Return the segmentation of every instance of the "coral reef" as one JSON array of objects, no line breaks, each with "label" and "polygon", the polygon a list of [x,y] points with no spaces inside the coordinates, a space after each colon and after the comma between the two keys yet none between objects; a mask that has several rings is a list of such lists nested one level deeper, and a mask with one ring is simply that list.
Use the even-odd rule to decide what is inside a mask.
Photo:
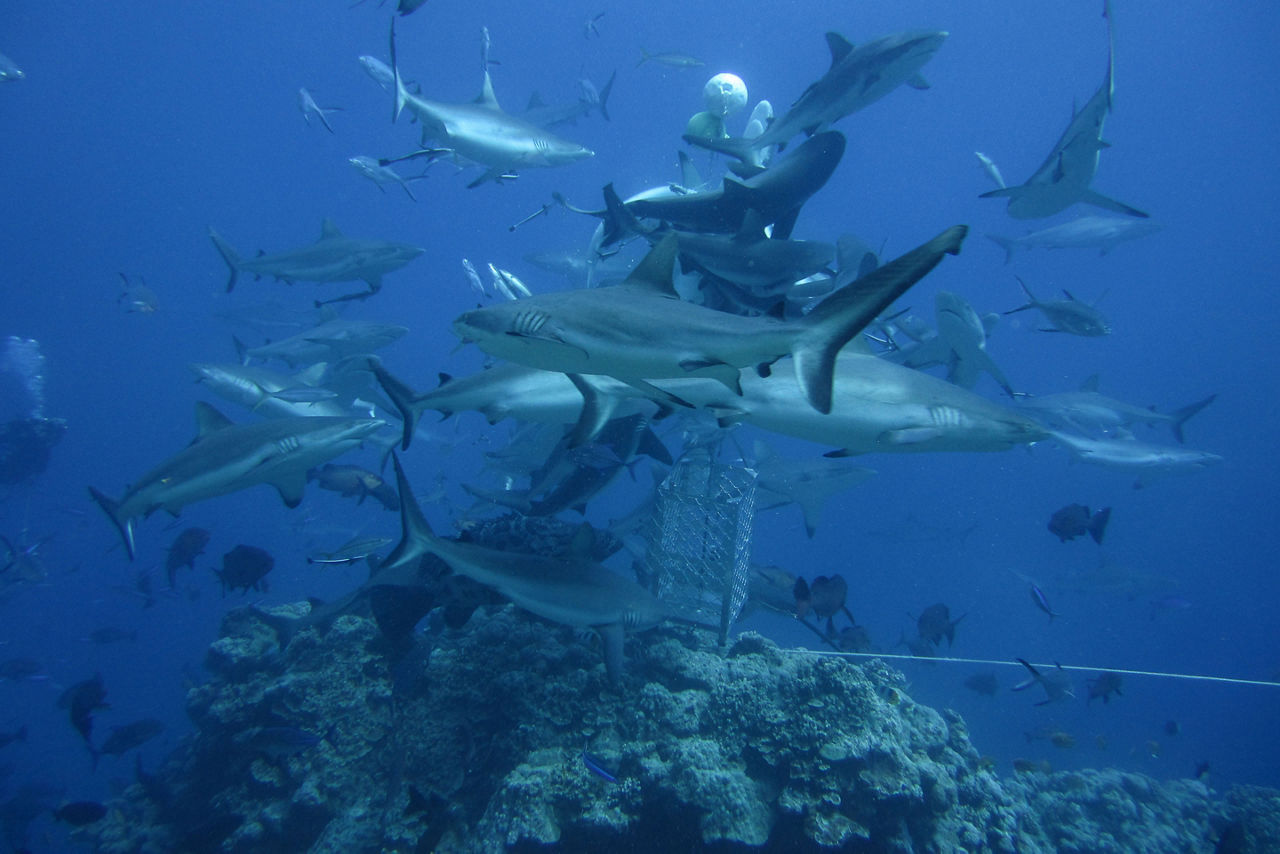
[{"label": "coral reef", "polygon": [[189,692],[188,709],[198,731],[174,755],[162,774],[129,788],[91,833],[102,852],[217,851],[481,851],[538,849],[660,851],[681,849],[823,851],[1210,851],[1222,834],[1239,831],[1254,851],[1280,843],[1280,792],[1235,789],[1224,801],[1196,781],[1164,782],[1110,770],[997,777],[971,746],[963,720],[912,702],[898,673],[883,665],[786,652],[760,636],[745,633],[726,651],[717,651],[708,633],[672,626],[629,639],[629,670],[622,686],[611,687],[590,638],[504,606],[478,610],[462,630],[420,637],[412,650],[393,662],[373,620],[350,614],[291,634],[278,627],[307,613],[306,604],[264,612],[246,608],[230,613],[206,661],[215,678]]}]

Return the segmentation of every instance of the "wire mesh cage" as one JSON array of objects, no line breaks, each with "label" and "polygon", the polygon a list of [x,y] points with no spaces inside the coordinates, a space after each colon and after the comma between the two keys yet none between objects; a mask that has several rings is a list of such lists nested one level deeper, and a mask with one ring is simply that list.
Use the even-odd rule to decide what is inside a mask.
[{"label": "wire mesh cage", "polygon": [[682,456],[659,486],[647,533],[646,572],[655,593],[678,617],[718,627],[720,645],[726,644],[729,629],[745,602],[749,581],[749,560],[754,517],[756,472],[749,468],[716,462],[706,448],[695,448]]}]

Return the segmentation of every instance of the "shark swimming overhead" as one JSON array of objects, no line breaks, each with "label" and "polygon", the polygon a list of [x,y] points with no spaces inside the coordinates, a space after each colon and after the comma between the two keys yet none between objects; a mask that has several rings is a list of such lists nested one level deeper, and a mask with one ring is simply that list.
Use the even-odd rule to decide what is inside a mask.
[{"label": "shark swimming overhead", "polygon": [[370,321],[348,320],[334,318],[285,338],[247,349],[237,341],[237,349],[243,362],[247,358],[278,359],[294,367],[322,362],[336,363],[349,356],[365,354],[389,345],[408,332],[407,327]]},{"label": "shark swimming overhead", "polygon": [[727,314],[678,299],[671,282],[678,241],[672,234],[663,239],[621,285],[600,289],[537,294],[518,301],[492,305],[464,313],[454,321],[454,331],[462,340],[474,342],[488,354],[533,367],[573,374],[604,374],[636,385],[652,379],[706,376],[740,392],[739,368],[751,366],[766,374],[771,364],[788,353],[807,402],[821,413],[832,410],[832,378],[837,352],[886,307],[934,268],[946,254],[957,254],[968,228],[955,225],[921,246],[834,293],[801,318],[789,321]]},{"label": "shark swimming overhead", "polygon": [[688,135],[683,138],[689,143],[731,155],[750,163],[756,153],[772,146],[784,146],[795,136],[802,133],[812,136],[840,119],[868,106],[906,82],[916,88],[927,88],[927,84],[919,77],[919,71],[942,45],[948,34],[941,31],[907,31],[886,36],[855,46],[838,33],[828,32],[826,38],[831,57],[831,64],[827,72],[804,91],[787,112],[772,122],[760,135],[750,139],[717,139]]},{"label": "shark swimming overhead", "polygon": [[639,584],[593,561],[586,555],[565,560],[500,550],[436,536],[425,519],[397,457],[393,457],[401,499],[402,539],[372,578],[371,583],[406,586],[417,585],[417,565],[422,555],[435,554],[455,572],[496,590],[519,607],[551,621],[575,628],[593,628],[602,639],[606,666],[611,679],[615,681],[621,676],[625,631],[652,628],[668,617],[665,606]]},{"label": "shark swimming overhead", "polygon": [[467,186],[473,187],[523,168],[561,166],[591,157],[595,153],[580,145],[561,138],[534,123],[505,112],[498,104],[486,62],[481,94],[474,102],[454,104],[431,100],[409,92],[401,77],[397,62],[394,20],[391,29],[391,55],[395,92],[394,121],[406,108],[421,122],[424,139],[433,139],[459,156],[486,167],[486,172]]},{"label": "shark swimming overhead", "polygon": [[1004,187],[981,194],[980,198],[1008,198],[1008,214],[1014,218],[1031,219],[1051,216],[1077,203],[1084,203],[1129,216],[1147,218],[1146,213],[1094,191],[1090,186],[1096,174],[1101,150],[1109,146],[1102,138],[1104,123],[1111,109],[1114,90],[1114,38],[1109,0],[1105,0],[1104,17],[1107,22],[1109,48],[1107,69],[1102,85],[1083,107],[1075,111],[1067,127],[1044,161],[1027,181],[1020,185]]},{"label": "shark swimming overhead", "polygon": [[886,357],[891,361],[912,368],[921,369],[940,364],[948,367],[947,380],[966,389],[973,389],[982,373],[988,373],[1010,397],[1014,396],[1014,391],[1008,380],[986,350],[987,337],[998,320],[998,315],[990,314],[980,317],[969,303],[958,295],[947,291],[939,291],[935,298],[937,334],[920,339],[915,346],[891,353]]},{"label": "shark swimming overhead", "polygon": [[211,406],[202,402],[195,404],[199,433],[194,443],[170,457],[133,483],[120,500],[114,500],[90,486],[90,494],[118,529],[131,559],[135,556],[134,521],[161,508],[175,515],[187,504],[265,483],[275,486],[287,506],[296,507],[302,499],[307,470],[328,461],[354,447],[386,423],[379,419],[335,417],[289,417],[236,425]]},{"label": "shark swimming overhead", "polygon": [[1006,252],[1005,264],[1009,263],[1016,251],[1035,249],[1096,249],[1104,256],[1120,243],[1150,235],[1160,230],[1160,225],[1147,219],[1137,219],[1103,216],[1084,216],[1066,223],[1031,232],[1020,237],[1007,237],[991,234],[986,235]]},{"label": "shark swimming overhead", "polygon": [[1184,428],[1186,421],[1213,402],[1217,395],[1213,394],[1193,403],[1168,412],[1162,412],[1153,407],[1134,405],[1099,393],[1099,377],[1095,374],[1086,379],[1077,391],[1038,395],[1022,395],[1019,399],[1020,409],[1030,412],[1032,417],[1053,428],[1080,433],[1105,436],[1111,433],[1123,431],[1136,424],[1168,424],[1176,440],[1181,444],[1184,440]]},{"label": "shark swimming overhead", "polygon": [[1222,461],[1223,457],[1215,454],[1172,446],[1155,445],[1129,438],[1117,439],[1093,439],[1059,431],[1051,431],[1051,436],[1081,461],[1109,468],[1136,473],[1138,476],[1133,485],[1135,489],[1142,488],[1159,476],[1197,471]]},{"label": "shark swimming overhead", "polygon": [[580,211],[604,218],[603,232],[599,244],[608,247],[630,233],[646,233],[650,230],[636,220],[656,220],[685,231],[733,234],[740,231],[749,212],[754,211],[762,225],[772,224],[771,237],[778,239],[789,238],[803,204],[826,184],[843,156],[846,146],[845,136],[837,132],[830,131],[817,134],[759,174],[743,181],[727,175],[719,187],[688,192],[647,192],[623,202],[612,192],[612,185],[606,188],[606,209],[602,211]]},{"label": "shark swimming overhead", "polygon": [[234,290],[239,274],[248,273],[258,277],[267,275],[290,284],[296,281],[323,283],[357,281],[364,280],[370,288],[367,292],[340,297],[326,302],[365,298],[379,292],[383,275],[401,268],[424,252],[422,248],[393,242],[353,238],[345,236],[331,220],[326,218],[323,222],[320,239],[310,245],[273,254],[261,254],[255,257],[243,258],[211,226],[208,234],[231,271],[226,292]]}]

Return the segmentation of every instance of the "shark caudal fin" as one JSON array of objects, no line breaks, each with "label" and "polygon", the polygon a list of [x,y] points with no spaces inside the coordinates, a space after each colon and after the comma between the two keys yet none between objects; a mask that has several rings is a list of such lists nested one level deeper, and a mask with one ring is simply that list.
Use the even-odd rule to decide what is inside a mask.
[{"label": "shark caudal fin", "polygon": [[399,461],[398,456],[393,453],[392,458],[395,470],[399,495],[402,526],[402,537],[400,542],[380,565],[374,578],[377,583],[393,585],[401,584],[411,586],[417,582],[418,559],[434,551],[433,543],[436,538],[425,518]]},{"label": "shark caudal fin", "polygon": [[398,69],[395,33],[395,18],[392,17],[390,29],[390,54],[393,86],[395,99],[392,120],[394,124],[406,104],[406,89]]},{"label": "shark caudal fin", "polygon": [[1186,421],[1212,403],[1217,397],[1216,393],[1199,401],[1183,407],[1171,413],[1173,419],[1170,425],[1175,439],[1180,443],[1184,443],[1184,434],[1183,429]]},{"label": "shark caudal fin", "polygon": [[367,361],[367,365],[401,416],[403,425],[401,449],[407,451],[415,431],[422,409],[419,396],[414,390],[387,371],[377,356],[370,356]]},{"label": "shark caudal fin", "polygon": [[899,297],[935,267],[946,254],[957,254],[968,231],[967,225],[952,226],[931,240],[831,294],[799,322],[804,328],[796,340],[791,353],[798,381],[811,405],[823,414],[831,412],[835,360],[839,350]]},{"label": "shark caudal fin", "polygon": [[209,227],[209,236],[229,268],[230,273],[226,291],[231,292],[235,286],[241,263],[241,258],[234,248],[211,227]]},{"label": "shark caudal fin", "polygon": [[130,560],[135,559],[135,546],[133,532],[133,518],[122,518],[119,511],[119,502],[115,501],[90,485],[89,492],[91,496],[115,526],[121,536]]},{"label": "shark caudal fin", "polygon": [[602,117],[607,121],[612,121],[608,112],[607,105],[611,90],[616,78],[616,69],[611,75],[605,86],[599,91],[599,99],[597,107]]}]

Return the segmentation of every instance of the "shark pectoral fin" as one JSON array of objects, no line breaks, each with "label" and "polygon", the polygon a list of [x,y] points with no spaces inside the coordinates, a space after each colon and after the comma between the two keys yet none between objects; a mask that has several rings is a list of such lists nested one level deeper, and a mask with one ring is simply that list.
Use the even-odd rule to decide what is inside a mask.
[{"label": "shark pectoral fin", "polygon": [[674,461],[666,447],[650,427],[646,424],[641,434],[636,449],[636,455],[642,454],[666,465],[673,465]]},{"label": "shark pectoral fin", "polygon": [[941,438],[942,432],[938,427],[918,427],[916,428],[905,428],[886,431],[880,435],[881,441],[893,445],[906,445],[919,444]]},{"label": "shark pectoral fin", "polygon": [[698,373],[716,380],[723,384],[737,395],[741,396],[740,373],[739,369],[719,360],[709,359],[685,359],[678,363],[680,368],[689,373]]},{"label": "shark pectoral fin", "polygon": [[577,448],[593,440],[612,418],[617,406],[616,398],[599,392],[590,379],[578,374],[565,374],[583,396],[583,403],[578,420],[569,435],[569,448]]},{"label": "shark pectoral fin", "polygon": [[907,86],[917,90],[927,90],[931,88],[931,84],[919,72],[910,77],[905,81]]},{"label": "shark pectoral fin", "polygon": [[301,503],[305,489],[306,478],[304,474],[282,476],[279,480],[270,482],[278,491],[283,502],[291,509],[296,507]]},{"label": "shark pectoral fin", "polygon": [[715,407],[712,410],[717,420],[717,425],[722,428],[731,427],[744,421],[747,415],[745,411],[738,409]]},{"label": "shark pectoral fin", "polygon": [[606,670],[611,684],[619,684],[623,674],[623,649],[625,642],[625,634],[621,623],[613,623],[594,627],[601,639]]},{"label": "shark pectoral fin", "polygon": [[1149,214],[1091,190],[1086,190],[1081,196],[1080,201],[1103,209],[1138,218],[1149,218]]},{"label": "shark pectoral fin", "polygon": [[985,192],[979,195],[979,198],[988,198],[1013,197],[1017,195],[1022,191],[1022,186],[1016,187],[1005,187]]},{"label": "shark pectoral fin", "polygon": [[848,448],[843,448],[823,453],[824,458],[837,459],[852,456],[857,456],[862,454],[864,452]]}]

